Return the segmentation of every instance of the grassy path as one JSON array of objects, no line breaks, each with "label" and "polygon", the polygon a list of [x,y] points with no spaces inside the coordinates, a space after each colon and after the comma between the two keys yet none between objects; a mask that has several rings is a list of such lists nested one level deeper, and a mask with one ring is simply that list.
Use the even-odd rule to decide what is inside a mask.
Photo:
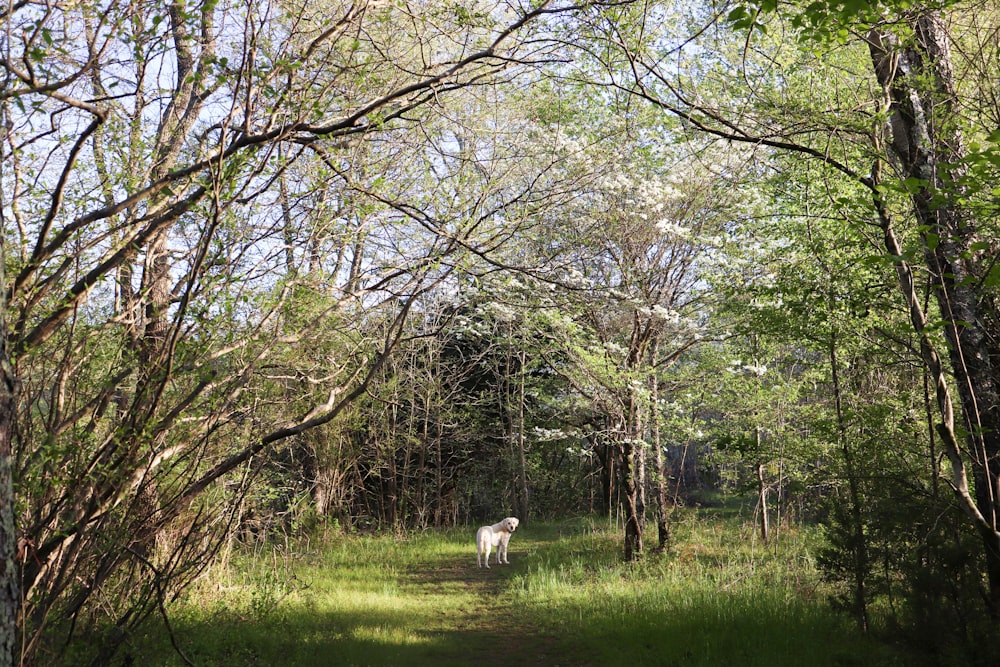
[{"label": "grassy path", "polygon": [[579,665],[586,663],[580,656],[567,662],[566,648],[554,635],[545,632],[518,611],[507,589],[515,575],[525,570],[527,558],[523,548],[526,544],[532,551],[544,547],[540,540],[524,539],[521,551],[517,551],[513,542],[510,554],[511,565],[479,569],[469,557],[440,557],[412,570],[412,583],[405,587],[424,600],[440,594],[467,601],[453,615],[439,610],[443,626],[434,633],[440,635],[442,649],[436,657],[446,662],[481,666],[520,665],[528,666]]}]

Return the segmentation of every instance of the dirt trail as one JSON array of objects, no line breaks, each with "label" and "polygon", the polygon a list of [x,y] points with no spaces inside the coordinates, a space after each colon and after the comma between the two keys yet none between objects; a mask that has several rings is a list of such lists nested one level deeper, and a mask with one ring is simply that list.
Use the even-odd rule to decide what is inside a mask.
[{"label": "dirt trail", "polygon": [[479,569],[468,558],[439,560],[413,573],[415,585],[430,594],[454,593],[472,601],[462,606],[459,618],[454,617],[446,620],[440,632],[449,635],[447,645],[457,647],[459,653],[442,657],[459,664],[483,666],[502,665],[523,665],[535,667],[574,666],[582,663],[567,659],[565,648],[556,637],[541,630],[513,608],[510,598],[504,592],[515,574],[519,571],[516,554],[511,554],[511,565]]}]

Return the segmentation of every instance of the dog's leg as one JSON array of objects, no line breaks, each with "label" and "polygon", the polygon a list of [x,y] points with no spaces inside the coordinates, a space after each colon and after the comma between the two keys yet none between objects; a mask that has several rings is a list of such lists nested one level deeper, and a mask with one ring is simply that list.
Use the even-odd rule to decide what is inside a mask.
[{"label": "dog's leg", "polygon": [[[490,537],[487,527],[481,527],[476,534],[477,560],[477,566],[481,569],[484,565],[489,569]],[[485,560],[483,557],[485,553]]]},{"label": "dog's leg", "polygon": [[487,528],[483,527],[477,534],[478,552],[484,554],[484,559],[485,567],[489,569],[489,560],[491,552],[492,542],[492,536]]}]

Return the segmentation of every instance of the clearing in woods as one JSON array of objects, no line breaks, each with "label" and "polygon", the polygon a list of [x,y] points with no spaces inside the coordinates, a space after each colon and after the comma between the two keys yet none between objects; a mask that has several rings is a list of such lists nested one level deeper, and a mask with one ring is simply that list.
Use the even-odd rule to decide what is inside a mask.
[{"label": "clearing in woods", "polygon": [[466,666],[592,667],[645,665],[699,667],[733,664],[749,667],[920,665],[861,635],[846,616],[832,613],[814,564],[817,532],[786,530],[774,548],[754,543],[754,525],[740,516],[729,518],[693,511],[676,525],[677,542],[669,554],[649,554],[638,563],[621,563],[620,531],[593,519],[522,523],[510,543],[510,565],[479,569],[476,564],[473,527],[389,535],[329,535],[291,556],[287,550],[257,552],[218,566],[171,614],[175,640],[187,659],[178,657],[160,628],[133,643],[128,657],[135,664],[169,667],[192,664],[219,667],[277,666],[453,667]]}]

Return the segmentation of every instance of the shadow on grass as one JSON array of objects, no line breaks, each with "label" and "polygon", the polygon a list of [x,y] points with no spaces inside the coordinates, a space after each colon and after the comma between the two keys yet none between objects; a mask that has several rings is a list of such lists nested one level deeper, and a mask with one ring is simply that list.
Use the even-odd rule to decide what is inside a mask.
[{"label": "shadow on grass", "polygon": [[[443,628],[430,618],[423,629],[412,628],[421,621],[409,613],[381,611],[367,613],[359,611],[310,613],[304,610],[283,613],[280,619],[266,619],[260,623],[225,622],[205,623],[178,629],[183,647],[185,634],[198,637],[197,643],[184,648],[186,654],[195,664],[231,667],[250,665],[301,666],[340,665],[395,666],[525,664],[558,664],[554,662],[527,660],[504,661],[501,647],[511,645],[512,638],[504,636],[500,621],[493,622],[477,619],[487,627],[474,627],[471,623],[457,627]],[[171,658],[169,664],[180,664],[179,660]]]},{"label": "shadow on grass", "polygon": [[837,618],[816,609],[793,604],[782,610],[768,609],[776,603],[723,595],[713,600],[682,601],[676,605],[611,597],[556,612],[545,604],[527,612],[549,622],[555,616],[567,619],[560,622],[561,634],[576,638],[578,651],[588,656],[587,664],[604,666],[709,667],[728,665],[744,667],[823,667],[912,666],[916,664],[903,659],[893,651],[860,637]]}]

